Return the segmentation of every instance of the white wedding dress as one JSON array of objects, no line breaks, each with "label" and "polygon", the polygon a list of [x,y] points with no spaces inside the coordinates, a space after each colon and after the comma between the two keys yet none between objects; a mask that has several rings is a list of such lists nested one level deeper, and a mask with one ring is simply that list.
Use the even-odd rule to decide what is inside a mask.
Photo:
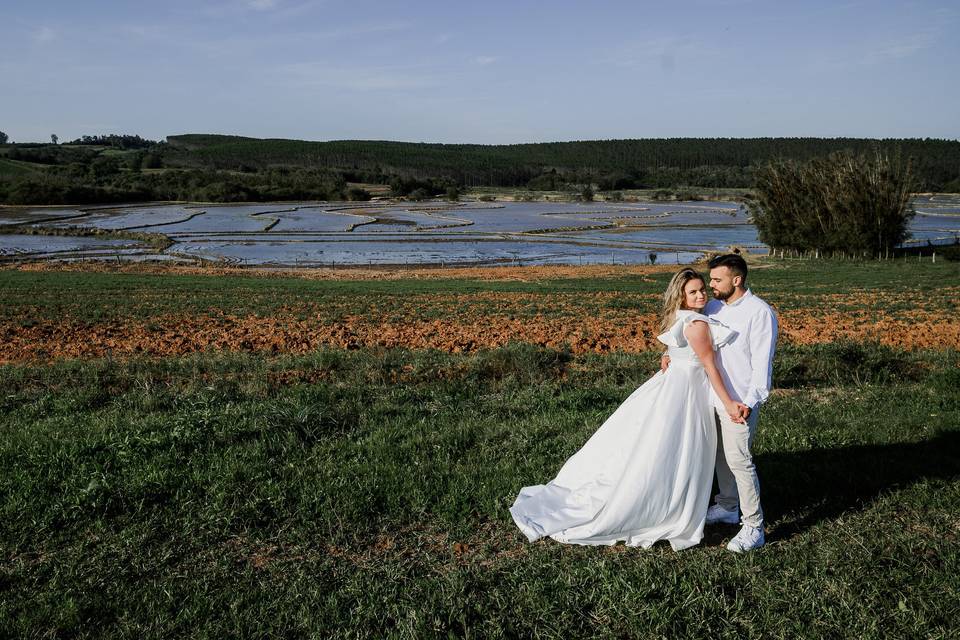
[{"label": "white wedding dress", "polygon": [[564,465],[551,483],[523,488],[510,510],[515,522],[531,542],[546,535],[561,542],[588,545],[611,545],[621,540],[632,546],[648,547],[658,540],[668,540],[675,551],[700,543],[712,486],[717,439],[710,385],[703,367],[682,333],[691,322],[701,319],[709,324],[715,350],[733,341],[737,334],[717,321],[691,311],[679,310],[674,325],[657,339],[667,345],[671,360],[667,372],[658,372],[630,395],[582,447]]}]

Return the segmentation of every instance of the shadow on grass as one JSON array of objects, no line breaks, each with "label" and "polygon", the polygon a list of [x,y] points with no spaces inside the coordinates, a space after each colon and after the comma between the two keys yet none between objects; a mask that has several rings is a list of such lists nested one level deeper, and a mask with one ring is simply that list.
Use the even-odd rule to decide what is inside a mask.
[{"label": "shadow on grass", "polygon": [[801,389],[813,386],[830,385],[893,384],[925,380],[942,369],[949,369],[951,357],[942,353],[931,359],[930,355],[897,349],[876,343],[850,340],[840,340],[830,343],[802,346],[787,344],[779,348],[774,363],[774,387],[784,389]]},{"label": "shadow on grass", "polygon": [[780,540],[797,536],[824,521],[836,518],[846,512],[860,509],[883,494],[926,480],[947,480],[960,477],[960,432],[949,431],[923,442],[856,446],[758,455],[755,460],[761,482],[761,498],[769,528],[769,540]]}]

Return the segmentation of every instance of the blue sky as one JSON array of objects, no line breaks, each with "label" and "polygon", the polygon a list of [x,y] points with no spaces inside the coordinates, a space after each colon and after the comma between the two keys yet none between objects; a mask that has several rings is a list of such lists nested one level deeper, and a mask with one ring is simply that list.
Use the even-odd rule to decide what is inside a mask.
[{"label": "blue sky", "polygon": [[541,2],[371,2],[355,0],[34,1],[0,0],[0,128],[16,141],[45,140],[54,132],[64,141],[85,134],[136,133],[156,140],[176,133],[207,132],[317,140],[354,139],[497,143],[609,138],[757,136],[960,137],[960,4],[952,2],[755,2],[750,0]]}]

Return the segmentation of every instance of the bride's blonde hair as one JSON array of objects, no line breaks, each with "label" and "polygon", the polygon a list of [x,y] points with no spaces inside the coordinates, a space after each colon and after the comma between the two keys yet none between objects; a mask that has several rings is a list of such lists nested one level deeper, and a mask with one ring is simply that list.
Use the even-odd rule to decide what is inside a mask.
[{"label": "bride's blonde hair", "polygon": [[661,322],[661,331],[666,331],[673,325],[676,315],[676,311],[680,309],[684,299],[684,289],[687,283],[693,280],[698,280],[705,284],[706,282],[701,274],[692,268],[684,268],[673,276],[663,295],[663,302]]}]

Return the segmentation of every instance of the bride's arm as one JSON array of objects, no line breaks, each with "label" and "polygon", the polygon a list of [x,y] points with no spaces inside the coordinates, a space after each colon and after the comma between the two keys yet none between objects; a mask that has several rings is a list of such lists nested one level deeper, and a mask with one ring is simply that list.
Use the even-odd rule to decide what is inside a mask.
[{"label": "bride's arm", "polygon": [[695,320],[684,329],[684,335],[694,352],[702,363],[712,387],[723,404],[726,411],[735,422],[744,422],[739,411],[747,406],[733,400],[730,395],[725,385],[718,369],[710,331],[707,323],[701,320]]}]

